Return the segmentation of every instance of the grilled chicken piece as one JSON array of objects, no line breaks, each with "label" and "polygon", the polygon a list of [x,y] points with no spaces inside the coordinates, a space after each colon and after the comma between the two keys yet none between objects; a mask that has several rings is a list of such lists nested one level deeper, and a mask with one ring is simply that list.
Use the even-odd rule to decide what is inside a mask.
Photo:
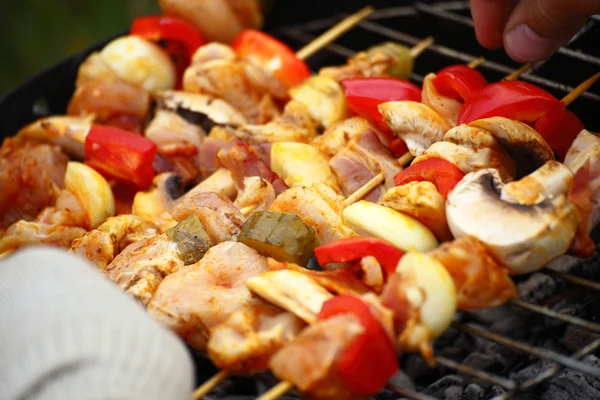
[{"label": "grilled chicken piece", "polygon": [[442,141],[433,144],[420,156],[416,158],[413,162],[414,163],[430,158],[441,158],[447,160],[459,168],[465,174],[484,168],[492,168],[497,169],[503,179],[510,180],[514,179],[517,173],[517,169],[514,161],[507,153],[492,134],[485,130],[468,126],[462,125],[452,129],[445,134]]},{"label": "grilled chicken piece", "polygon": [[217,368],[224,369],[232,373],[252,374],[268,369],[268,363],[272,355],[292,341],[306,325],[302,320],[291,313],[282,311],[269,305],[262,305],[243,307],[234,312],[221,324],[211,329],[207,349],[209,356]]},{"label": "grilled chicken piece", "polygon": [[245,284],[248,279],[261,273],[267,271],[267,261],[254,250],[240,243],[232,242],[225,242],[211,248],[200,261],[168,276],[163,280],[148,306],[149,314],[177,333],[192,347],[199,350],[205,349],[210,330],[225,321],[234,312],[242,307],[263,304],[250,294]]},{"label": "grilled chicken piece", "polygon": [[276,198],[276,195],[273,186],[267,181],[259,177],[246,177],[244,180],[244,188],[235,200],[234,205],[241,211],[244,216],[248,216],[251,212],[260,211],[267,211]]},{"label": "grilled chicken piece", "polygon": [[[200,172],[199,167],[200,163],[199,156],[205,133],[201,127],[190,123],[175,112],[164,110],[158,110],[153,119],[145,130],[145,136],[156,144],[158,153],[169,160],[175,166],[175,171],[180,177],[184,178],[184,186],[198,177]],[[176,168],[181,165],[178,161],[181,158],[191,161],[191,167],[183,170]],[[193,174],[186,173],[188,169],[192,170]]]},{"label": "grilled chicken piece", "polygon": [[374,189],[364,199],[376,203],[380,202],[385,190],[394,186],[393,177],[403,169],[389,149],[384,146],[379,140],[376,134],[371,129],[357,135],[349,141],[345,149],[344,149],[331,159],[330,164],[332,169],[343,189],[343,194],[347,197],[363,186],[379,173],[383,173],[385,180],[384,185]]},{"label": "grilled chicken piece", "polygon": [[185,265],[179,254],[176,243],[170,240],[166,233],[156,236],[139,240],[129,245],[105,268],[105,272],[108,277],[119,285],[121,289],[133,296],[145,305],[149,303],[162,280],[168,275],[178,271]]},{"label": "grilled chicken piece", "polygon": [[382,115],[384,120],[392,130],[394,134],[404,140],[410,152],[414,156],[419,156],[434,143],[441,141],[444,135],[451,127],[444,118],[431,108],[424,104],[410,101],[394,101],[381,104],[377,107]]},{"label": "grilled chicken piece", "polygon": [[240,212],[228,198],[222,195],[215,193],[195,193],[191,195],[186,194],[176,204],[172,212],[173,217],[177,221],[182,221],[192,214],[197,216],[209,237],[213,245],[232,240],[240,233],[244,223],[244,217]]},{"label": "grilled chicken piece", "polygon": [[287,98],[287,92],[284,86],[268,72],[250,63],[231,57],[231,53],[225,51],[221,48],[217,49],[211,48],[209,52],[201,48],[196,51],[201,54],[193,57],[192,63],[186,70],[183,77],[183,89],[188,92],[208,94],[215,97],[221,98],[233,105],[252,123],[262,124],[266,123],[279,114],[279,110],[272,98],[283,99]]},{"label": "grilled chicken piece", "polygon": [[299,216],[305,224],[312,226],[316,231],[319,237],[320,244],[324,244],[339,239],[347,237],[358,236],[358,233],[345,224],[341,215],[343,210],[343,198],[335,193],[332,189],[325,185],[321,184],[316,184],[310,187],[298,186],[287,190],[278,196],[268,211],[287,212],[295,214]]},{"label": "grilled chicken piece", "polygon": [[311,144],[321,151],[322,153],[331,158],[343,150],[351,139],[364,132],[372,128],[366,119],[359,117],[352,117],[333,125],[325,130],[322,135],[317,136],[312,142]]},{"label": "grilled chicken piece", "polygon": [[574,141],[565,158],[565,165],[575,174],[573,187],[569,194],[569,199],[577,208],[582,218],[582,222],[579,226],[574,242],[570,251],[576,255],[590,257],[595,253],[595,243],[590,237],[590,233],[600,222],[600,139],[584,129]]},{"label": "grilled chicken piece", "polygon": [[269,367],[273,374],[280,379],[291,383],[307,397],[321,400],[334,399],[358,399],[363,397],[358,397],[348,390],[346,385],[341,379],[337,373],[335,365],[337,359],[357,336],[361,334],[364,330],[357,317],[350,314],[342,314],[316,323],[303,330],[294,341],[277,352],[270,360]]},{"label": "grilled chicken piece", "polygon": [[454,99],[449,98],[440,94],[433,83],[437,76],[433,73],[429,73],[425,78],[423,82],[422,95],[422,103],[426,105],[443,117],[450,126],[457,126],[458,117],[463,106],[462,103]]},{"label": "grilled chicken piece", "polygon": [[120,215],[108,219],[96,229],[88,232],[80,238],[74,240],[70,251],[85,258],[103,270],[128,246],[133,243],[156,236],[159,233],[141,218],[133,215]]},{"label": "grilled chicken piece", "polygon": [[425,181],[419,182],[414,181],[388,190],[383,197],[381,205],[385,206],[410,216],[416,219],[428,227],[435,235],[440,242],[452,240],[452,235],[450,231],[446,220],[445,201],[443,197],[438,191],[435,185],[430,182]]},{"label": "grilled chicken piece", "polygon": [[34,221],[20,220],[10,226],[4,234],[0,234],[0,253],[26,246],[44,244],[65,248],[69,248],[72,242],[85,234],[88,224],[85,211],[76,196],[67,190],[60,190],[54,206],[45,208]]},{"label": "grilled chicken piece", "polygon": [[510,278],[508,268],[502,266],[496,262],[487,249],[480,241],[472,237],[467,236],[445,244],[428,254],[440,262],[452,277],[456,288],[458,308],[464,310],[473,310],[500,306],[517,295],[516,286]]},{"label": "grilled chicken piece", "polygon": [[68,158],[57,146],[37,142],[20,138],[9,138],[4,141],[0,150],[0,232],[21,219],[33,221],[44,208],[54,205],[60,189],[64,187],[64,179]]},{"label": "grilled chicken piece", "polygon": [[314,139],[317,135],[317,124],[312,118],[306,106],[299,102],[291,100],[287,103],[281,116],[276,117],[271,121],[262,125],[247,125],[237,128],[225,129],[232,136],[237,137],[250,144],[285,142],[295,142],[308,143]]},{"label": "grilled chicken piece", "polygon": [[273,172],[251,147],[241,140],[237,139],[226,148],[221,149],[216,156],[222,165],[231,171],[238,190],[242,190],[244,178],[253,176],[257,176],[269,182],[275,190],[276,194],[280,194],[287,189],[287,185],[278,175]]}]

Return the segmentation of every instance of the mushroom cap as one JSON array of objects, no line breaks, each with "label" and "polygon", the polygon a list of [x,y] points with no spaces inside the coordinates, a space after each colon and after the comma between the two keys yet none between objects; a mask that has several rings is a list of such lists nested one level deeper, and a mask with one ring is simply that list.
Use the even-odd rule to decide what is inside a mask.
[{"label": "mushroom cap", "polygon": [[229,125],[236,126],[243,125],[247,123],[246,119],[238,110],[228,103],[222,100],[207,95],[170,90],[160,92],[155,95],[158,107],[175,112],[190,122],[201,126],[207,133],[215,125]]},{"label": "mushroom cap", "polygon": [[512,274],[522,274],[538,270],[551,260],[563,254],[568,250],[575,235],[580,219],[578,211],[568,200],[564,193],[551,197],[546,197],[537,203],[529,205],[507,203],[500,199],[503,184],[497,171],[493,169],[484,169],[469,174],[460,182],[448,196],[446,207],[447,220],[452,234],[457,238],[469,235],[477,238],[487,246],[495,258],[508,267]]},{"label": "mushroom cap", "polygon": [[515,160],[517,167],[517,177],[522,177],[534,171],[543,165],[548,161],[555,159],[554,153],[542,136],[532,128],[525,124],[520,122],[502,117],[492,117],[471,122],[469,126],[483,129],[491,133],[505,150]]}]

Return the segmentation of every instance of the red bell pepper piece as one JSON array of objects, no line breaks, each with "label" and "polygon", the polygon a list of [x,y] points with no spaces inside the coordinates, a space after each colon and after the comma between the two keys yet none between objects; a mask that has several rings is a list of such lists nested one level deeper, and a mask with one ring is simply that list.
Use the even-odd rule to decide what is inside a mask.
[{"label": "red bell pepper piece", "polygon": [[410,82],[404,80],[392,78],[353,78],[342,81],[342,85],[344,89],[346,100],[349,107],[353,112],[371,122],[380,134],[379,137],[383,144],[390,148],[395,155],[399,157],[406,153],[408,149],[402,140],[394,136],[391,130],[383,120],[378,108],[379,104],[390,101],[410,101],[421,102],[421,89]]},{"label": "red bell pepper piece", "polygon": [[357,114],[373,123],[378,130],[391,133],[391,130],[383,120],[378,108],[379,104],[390,101],[410,101],[421,102],[421,89],[410,82],[393,78],[354,78],[342,81],[342,85],[344,89],[345,95],[349,108]]},{"label": "red bell pepper piece", "polygon": [[304,61],[300,60],[288,46],[271,36],[256,30],[249,29],[241,32],[234,39],[231,45],[234,50],[243,58],[272,72],[279,81],[289,88],[299,84],[311,75],[310,69]]},{"label": "red bell pepper piece", "polygon": [[561,103],[561,107],[557,107],[552,111],[547,113],[536,121],[534,127],[537,132],[545,139],[548,144],[561,160],[565,157],[569,149],[576,137],[585,127],[581,120],[572,112],[564,108]]},{"label": "red bell pepper piece", "polygon": [[499,116],[527,123],[532,123],[550,111],[554,110],[560,102],[548,92],[531,84],[520,81],[503,81],[489,85],[475,93],[466,100],[458,119],[459,124],[468,123],[480,119]]},{"label": "red bell pepper piece", "polygon": [[[136,18],[133,22],[129,34],[143,37],[148,40],[156,42],[165,42],[164,47],[174,61],[176,67],[177,75],[180,79],[188,66],[194,53],[198,48],[206,43],[198,30],[193,26],[183,20],[174,17],[158,15],[160,16],[149,16]],[[180,87],[180,81],[177,86]]]},{"label": "red bell pepper piece", "polygon": [[86,138],[84,150],[85,163],[98,171],[108,178],[121,182],[133,184],[139,189],[144,189],[149,186],[155,174],[152,164],[156,154],[157,148],[155,143],[144,137],[118,128],[105,126],[93,125]]},{"label": "red bell pepper piece", "polygon": [[366,304],[357,297],[349,296],[338,296],[324,303],[318,317],[319,321],[341,314],[351,314],[357,316],[364,329],[363,333],[359,334],[337,359],[335,364],[339,375],[350,390],[358,395],[366,396],[376,394],[399,369],[396,353],[391,340],[379,322],[373,315]]},{"label": "red bell pepper piece", "polygon": [[475,69],[464,65],[453,65],[445,68],[439,71],[433,83],[439,93],[447,97],[463,102],[472,96],[472,94],[484,88],[488,83],[482,74]]},{"label": "red bell pepper piece", "polygon": [[329,263],[342,263],[355,261],[367,256],[371,256],[375,257],[386,273],[386,277],[395,273],[398,264],[404,253],[396,247],[382,240],[371,237],[355,237],[351,238],[342,239],[317,247],[314,251],[315,256],[320,265],[325,265]]},{"label": "red bell pepper piece", "polygon": [[443,159],[437,158],[430,158],[413,164],[397,174],[394,178],[394,183],[398,186],[414,181],[428,181],[434,184],[442,196],[446,199],[448,194],[462,179],[465,175],[453,164]]}]

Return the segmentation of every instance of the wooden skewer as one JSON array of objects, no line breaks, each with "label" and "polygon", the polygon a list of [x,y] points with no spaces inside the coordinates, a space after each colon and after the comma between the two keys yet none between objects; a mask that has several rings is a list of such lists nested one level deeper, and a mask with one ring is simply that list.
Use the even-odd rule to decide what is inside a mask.
[{"label": "wooden skewer", "polygon": [[277,399],[293,388],[293,384],[286,381],[282,381],[259,397],[258,396],[257,400],[275,400]]},{"label": "wooden skewer", "polygon": [[583,82],[561,100],[565,107],[572,103],[575,100],[589,89],[600,77],[600,72],[594,75],[590,78]]},{"label": "wooden skewer", "polygon": [[412,58],[416,58],[435,42],[435,39],[431,36],[419,42],[414,46],[410,49],[410,54]]},{"label": "wooden skewer", "polygon": [[371,5],[364,8],[346,18],[331,28],[314,40],[305,46],[296,53],[297,57],[304,60],[330,43],[347,31],[352,28],[369,15],[374,12],[374,8]]},{"label": "wooden skewer", "polygon": [[485,58],[484,57],[480,57],[478,58],[473,60],[466,65],[471,68],[476,68],[485,62]]},{"label": "wooden skewer", "polygon": [[511,81],[516,80],[524,73],[531,68],[532,64],[526,64],[521,67],[510,74],[503,79],[506,81]]},{"label": "wooden skewer", "polygon": [[198,388],[193,392],[192,397],[193,400],[199,400],[201,399],[210,392],[220,383],[224,380],[229,376],[228,372],[225,370],[221,370],[216,374],[204,383]]},{"label": "wooden skewer", "polygon": [[348,207],[350,205],[361,199],[366,195],[372,190],[384,181],[384,175],[381,173],[379,173],[368,182],[349,196],[349,197],[345,199],[343,203],[344,207]]}]

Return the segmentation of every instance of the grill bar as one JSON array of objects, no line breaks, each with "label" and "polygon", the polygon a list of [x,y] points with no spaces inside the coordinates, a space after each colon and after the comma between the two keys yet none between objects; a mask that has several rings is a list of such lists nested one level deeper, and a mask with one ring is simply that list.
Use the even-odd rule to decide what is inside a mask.
[{"label": "grill bar", "polygon": [[600,292],[600,283],[592,281],[586,279],[556,271],[548,269],[542,272],[552,277],[563,280],[567,282],[571,283],[591,289]]},{"label": "grill bar", "polygon": [[442,357],[436,357],[436,362],[446,367],[451,368],[459,372],[470,375],[476,378],[484,380],[501,386],[509,390],[514,390],[516,386],[515,382],[508,379],[503,378],[471,367],[463,364],[458,363],[452,360]]},{"label": "grill bar", "polygon": [[600,333],[600,324],[593,323],[579,318],[556,312],[545,307],[540,306],[519,300],[512,300],[511,304],[515,305],[533,312],[566,322],[567,323],[584,328],[592,332]]}]

